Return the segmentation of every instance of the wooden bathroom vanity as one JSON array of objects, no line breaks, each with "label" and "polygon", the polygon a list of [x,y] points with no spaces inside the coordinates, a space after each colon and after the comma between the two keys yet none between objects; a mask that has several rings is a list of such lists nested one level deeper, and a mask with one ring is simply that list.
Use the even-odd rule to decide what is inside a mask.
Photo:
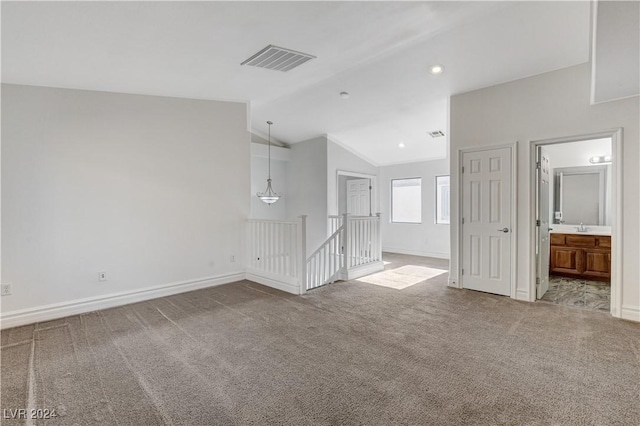
[{"label": "wooden bathroom vanity", "polygon": [[550,236],[550,274],[599,281],[610,282],[611,272],[611,237],[607,235],[601,235],[553,233]]}]

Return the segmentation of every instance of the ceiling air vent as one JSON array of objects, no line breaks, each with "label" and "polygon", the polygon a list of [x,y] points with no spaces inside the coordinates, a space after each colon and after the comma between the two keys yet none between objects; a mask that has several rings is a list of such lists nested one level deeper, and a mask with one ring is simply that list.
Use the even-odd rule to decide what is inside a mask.
[{"label": "ceiling air vent", "polygon": [[433,138],[443,137],[444,135],[444,133],[440,130],[436,130],[438,131],[433,131],[429,132],[429,135]]},{"label": "ceiling air vent", "polygon": [[312,55],[291,50],[271,45],[269,45],[248,59],[241,63],[241,65],[245,65],[259,67],[286,72],[301,65],[306,62],[317,57]]}]

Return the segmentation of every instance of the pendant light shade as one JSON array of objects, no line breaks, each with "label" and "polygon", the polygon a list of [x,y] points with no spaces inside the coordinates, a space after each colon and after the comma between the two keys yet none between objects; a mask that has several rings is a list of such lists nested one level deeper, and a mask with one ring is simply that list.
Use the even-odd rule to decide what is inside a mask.
[{"label": "pendant light shade", "polygon": [[271,145],[270,138],[270,128],[273,123],[270,121],[266,121],[269,127],[268,134],[268,173],[267,186],[265,191],[261,193],[259,191],[256,195],[266,204],[270,205],[278,201],[282,195],[281,193],[276,193],[272,188],[272,182],[270,170],[270,149]]}]

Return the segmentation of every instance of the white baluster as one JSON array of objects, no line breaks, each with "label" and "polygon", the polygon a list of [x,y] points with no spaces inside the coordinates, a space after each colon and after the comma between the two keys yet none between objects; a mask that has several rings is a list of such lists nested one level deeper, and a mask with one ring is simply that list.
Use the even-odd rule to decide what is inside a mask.
[{"label": "white baluster", "polygon": [[372,218],[371,217],[368,221],[368,225],[367,246],[367,262],[372,262],[373,258],[372,254],[373,252],[373,225],[374,223]]},{"label": "white baluster", "polygon": [[297,252],[300,256],[299,260],[300,270],[297,272],[300,277],[301,286],[300,287],[302,293],[308,289],[307,279],[308,281],[306,267],[307,263],[306,250],[306,220],[307,216],[303,214],[300,218],[300,224],[298,230],[298,248]]},{"label": "white baluster", "polygon": [[279,247],[278,252],[278,275],[282,275],[284,271],[284,255],[285,251],[284,242],[284,227],[282,224],[278,224],[278,243]]},{"label": "white baluster", "polygon": [[343,214],[342,225],[343,229],[342,234],[342,243],[344,247],[343,252],[343,256],[342,263],[343,261],[342,269],[344,274],[350,266],[349,255],[350,257],[349,236],[349,225],[348,214]]}]

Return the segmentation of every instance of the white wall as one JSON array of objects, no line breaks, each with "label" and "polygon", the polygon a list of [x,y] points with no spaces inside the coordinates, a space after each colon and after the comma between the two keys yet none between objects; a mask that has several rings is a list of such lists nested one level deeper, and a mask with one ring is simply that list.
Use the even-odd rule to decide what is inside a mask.
[{"label": "white wall", "polygon": [[268,169],[268,146],[263,144],[251,143],[251,191],[249,195],[251,200],[251,208],[250,217],[256,219],[285,220],[292,218],[287,217],[287,201],[290,197],[287,184],[288,182],[288,173],[290,157],[290,149],[271,146],[271,168],[272,186],[273,190],[284,195],[275,203],[271,204],[267,204],[263,202],[257,197],[256,193],[265,191],[267,183]]},{"label": "white wall", "polygon": [[[2,314],[81,299],[131,292],[155,286],[242,273],[242,250],[245,221],[249,214],[250,158],[245,104],[11,85],[2,84],[2,282],[13,284],[13,295],[2,297]],[[107,282],[98,282],[98,271],[107,271]],[[231,255],[237,256],[235,264],[231,262]]]},{"label": "white wall", "polygon": [[[518,143],[517,171],[517,229],[518,233],[517,282],[518,299],[533,300],[534,295],[530,294],[531,255],[530,250],[531,241],[530,192],[530,141],[588,134],[623,127],[623,151],[621,160],[623,169],[623,232],[622,317],[640,320],[639,241],[639,163],[639,98],[637,97],[590,106],[590,65],[584,64],[516,81],[451,97],[450,111],[451,170],[459,171],[458,152],[459,148]],[[458,199],[459,173],[452,173],[451,277],[457,280],[459,264],[458,257],[459,210]]]},{"label": "white wall", "polygon": [[[436,193],[435,182],[436,176],[449,175],[449,160],[435,160],[429,161],[380,167],[380,202],[383,215],[382,226],[382,238],[384,251],[442,258],[449,258],[450,252],[450,225],[435,224],[435,205]],[[391,203],[391,180],[401,178],[413,178],[422,177],[422,224],[390,223]]]},{"label": "white wall", "polygon": [[[327,202],[329,215],[334,215],[338,214],[339,195],[338,186],[338,171],[343,171],[370,175],[378,177],[378,168],[360,157],[347,150],[329,138],[327,142]],[[372,209],[374,214],[379,211],[379,191],[374,181],[372,193]]]},{"label": "white wall", "polygon": [[308,215],[307,222],[307,256],[314,252],[326,238],[327,228],[327,145],[325,136],[291,145],[291,158],[288,176],[287,218],[295,218],[304,214]]},{"label": "white wall", "polygon": [[611,155],[612,151],[611,138],[605,138],[603,139],[598,139],[549,145],[545,145],[544,149],[551,155],[550,164],[552,168],[559,168],[585,166],[594,166],[589,160],[592,156],[598,156]]}]

